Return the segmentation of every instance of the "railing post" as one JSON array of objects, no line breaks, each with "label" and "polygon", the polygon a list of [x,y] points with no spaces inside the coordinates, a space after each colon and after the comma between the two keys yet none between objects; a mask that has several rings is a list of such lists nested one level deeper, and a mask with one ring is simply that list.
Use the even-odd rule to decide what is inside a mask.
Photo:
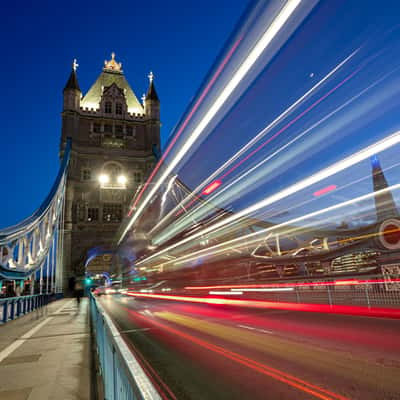
[{"label": "railing post", "polygon": [[21,308],[20,299],[17,299],[16,301],[17,305],[16,316],[19,317],[20,315]]},{"label": "railing post", "polygon": [[331,287],[327,286],[328,298],[329,304],[332,309],[332,300],[330,288]]},{"label": "railing post", "polygon": [[7,322],[8,318],[8,301],[6,301],[8,300],[4,301],[3,306],[3,315],[2,322],[5,323]]},{"label": "railing post", "polygon": [[43,292],[43,262],[40,268],[39,281],[39,294],[41,295]]},{"label": "railing post", "polygon": [[116,358],[115,349],[113,345],[112,347],[112,365],[113,383],[113,393],[114,399],[118,399],[118,394],[117,379],[116,374],[117,376],[116,367],[117,369],[116,362]]},{"label": "railing post", "polygon": [[14,320],[14,316],[15,308],[14,310],[15,304],[14,300],[11,300],[10,318],[12,320]]},{"label": "railing post", "polygon": [[365,289],[365,293],[367,301],[368,309],[370,309],[371,308],[370,299],[369,297],[367,284],[364,285]]}]

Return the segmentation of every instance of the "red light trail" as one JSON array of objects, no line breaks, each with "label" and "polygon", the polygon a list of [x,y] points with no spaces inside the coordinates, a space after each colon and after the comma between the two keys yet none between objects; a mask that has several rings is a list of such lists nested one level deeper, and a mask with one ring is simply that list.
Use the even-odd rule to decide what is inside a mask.
[{"label": "red light trail", "polygon": [[280,309],[294,311],[300,311],[350,315],[376,317],[400,319],[400,309],[377,307],[371,307],[339,305],[318,304],[300,303],[278,302],[259,300],[247,300],[218,297],[206,297],[184,296],[156,294],[149,294],[138,292],[127,292],[126,294],[133,297],[157,299],[165,300],[207,304],[235,306],[240,307],[264,309]]},{"label": "red light trail", "polygon": [[[178,400],[172,391],[150,364],[140,352],[136,347],[130,346],[131,351],[133,352],[142,368],[146,371],[146,374],[157,389],[158,392],[164,400]],[[170,397],[167,396],[162,389],[162,388],[167,392]]]},{"label": "red light trail", "polygon": [[215,180],[206,187],[202,192],[203,195],[208,195],[210,194],[218,188],[222,183],[222,181],[220,180]]},{"label": "red light trail", "polygon": [[313,193],[314,196],[317,197],[327,193],[336,189],[338,187],[335,185],[330,185]]},{"label": "red light trail", "polygon": [[220,346],[213,344],[189,334],[183,332],[170,326],[153,319],[149,319],[129,310],[130,314],[135,314],[136,318],[138,318],[154,325],[176,336],[180,337],[223,356],[258,372],[302,391],[322,400],[349,400],[348,398],[325,389],[277,369],[271,367],[244,356],[240,354],[226,349]]},{"label": "red light trail", "polygon": [[382,279],[358,280],[359,279],[343,280],[332,281],[318,282],[306,282],[284,283],[258,284],[244,284],[240,285],[236,284],[232,285],[221,285],[199,286],[187,286],[183,289],[190,290],[198,290],[219,289],[242,288],[260,288],[287,287],[310,286],[325,286],[348,285],[374,284],[396,282],[400,282],[400,278],[396,278],[389,281]]}]

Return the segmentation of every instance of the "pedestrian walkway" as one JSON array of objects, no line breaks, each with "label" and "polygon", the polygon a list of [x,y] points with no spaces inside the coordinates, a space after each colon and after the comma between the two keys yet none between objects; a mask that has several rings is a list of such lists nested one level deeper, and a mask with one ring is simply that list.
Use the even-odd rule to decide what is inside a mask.
[{"label": "pedestrian walkway", "polygon": [[74,300],[70,299],[62,299],[0,327],[0,400],[61,400],[90,399],[90,375],[91,361],[89,316],[87,299],[83,299],[79,311]]}]

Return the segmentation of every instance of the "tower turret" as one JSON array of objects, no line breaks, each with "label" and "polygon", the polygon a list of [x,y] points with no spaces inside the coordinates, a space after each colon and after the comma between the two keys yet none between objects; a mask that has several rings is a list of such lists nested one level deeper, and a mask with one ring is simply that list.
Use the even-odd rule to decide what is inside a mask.
[{"label": "tower turret", "polygon": [[63,93],[64,100],[63,105],[63,111],[78,111],[80,107],[81,92],[78,81],[77,77],[76,70],[78,66],[76,59],[74,59],[70,76],[64,88]]},{"label": "tower turret", "polygon": [[159,120],[160,116],[160,103],[154,84],[154,76],[152,72],[150,72],[148,76],[149,80],[149,87],[146,94],[144,102],[145,104],[145,112],[148,117],[152,119]]},{"label": "tower turret", "polygon": [[145,97],[142,105],[137,98],[122,69],[122,64],[115,59],[115,54],[111,53],[111,59],[105,61],[101,72],[82,98],[76,72],[77,64],[75,60],[72,66],[72,70],[64,89],[64,109],[62,116],[61,153],[68,137],[72,138],[71,162],[68,171],[63,229],[63,277],[65,290],[67,290],[69,278],[83,273],[84,268],[88,271],[110,271],[110,258],[99,257],[85,264],[87,256],[92,248],[102,248],[113,251],[117,231],[123,216],[128,212],[132,195],[143,184],[145,176],[149,176],[159,154],[160,140],[159,101],[153,85],[149,86],[147,104],[148,114],[144,109]]}]

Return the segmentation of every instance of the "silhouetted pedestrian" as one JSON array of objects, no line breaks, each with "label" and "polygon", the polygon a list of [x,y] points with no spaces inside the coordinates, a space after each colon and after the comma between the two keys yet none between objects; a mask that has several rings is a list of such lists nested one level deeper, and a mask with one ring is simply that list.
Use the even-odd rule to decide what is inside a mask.
[{"label": "silhouetted pedestrian", "polygon": [[78,309],[80,308],[80,303],[82,295],[82,284],[80,281],[76,280],[74,289],[75,295],[76,300]]}]

